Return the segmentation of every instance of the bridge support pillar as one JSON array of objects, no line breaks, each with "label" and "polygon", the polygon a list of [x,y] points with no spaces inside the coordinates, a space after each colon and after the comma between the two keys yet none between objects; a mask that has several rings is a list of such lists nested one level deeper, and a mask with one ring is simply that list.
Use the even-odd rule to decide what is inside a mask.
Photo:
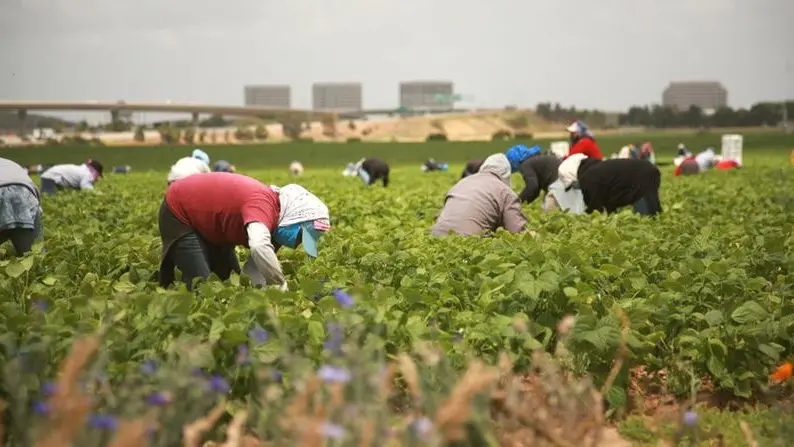
[{"label": "bridge support pillar", "polygon": [[115,129],[118,124],[120,120],[120,117],[119,110],[111,110],[110,112],[111,116],[111,120],[112,128]]},{"label": "bridge support pillar", "polygon": [[18,136],[21,138],[25,138],[27,133],[27,129],[28,111],[25,109],[19,109],[17,113],[18,117]]},{"label": "bridge support pillar", "polygon": [[192,127],[197,128],[199,125],[200,114],[197,112],[193,112],[192,114],[191,123]]}]

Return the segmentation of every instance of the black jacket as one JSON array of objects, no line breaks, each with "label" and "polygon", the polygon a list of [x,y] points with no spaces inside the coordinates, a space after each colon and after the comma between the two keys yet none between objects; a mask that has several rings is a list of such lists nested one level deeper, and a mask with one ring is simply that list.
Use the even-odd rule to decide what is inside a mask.
[{"label": "black jacket", "polygon": [[388,164],[384,161],[376,158],[368,158],[362,163],[361,168],[369,174],[370,178],[369,184],[372,184],[379,179],[381,179],[384,187],[388,186],[389,180],[389,173],[390,169]]},{"label": "black jacket", "polygon": [[625,206],[632,205],[644,198],[649,209],[649,214],[654,215],[662,212],[659,196],[661,173],[657,167],[645,160],[622,159],[602,160],[587,158],[582,161],[577,172],[579,184],[583,194],[588,214],[597,210],[603,212],[612,213]]},{"label": "black jacket", "polygon": [[525,183],[525,187],[519,195],[520,201],[530,203],[537,199],[541,191],[547,192],[549,187],[558,177],[558,168],[562,161],[557,157],[553,155],[537,155],[527,159],[521,164],[519,168]]}]

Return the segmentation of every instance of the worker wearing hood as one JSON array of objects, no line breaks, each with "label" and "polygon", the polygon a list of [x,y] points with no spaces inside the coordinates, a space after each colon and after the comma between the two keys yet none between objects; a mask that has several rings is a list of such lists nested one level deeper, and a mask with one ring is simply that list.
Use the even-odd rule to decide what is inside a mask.
[{"label": "worker wearing hood", "polygon": [[521,211],[519,198],[510,187],[511,165],[505,154],[495,154],[488,157],[483,163],[478,173],[462,179],[447,192],[444,205],[431,231],[433,236],[444,236],[449,234],[470,235],[488,234],[501,227],[512,233],[522,232],[526,229],[527,220]]},{"label": "worker wearing hood", "polygon": [[276,285],[286,290],[286,282],[276,253],[281,246],[292,248],[302,245],[308,256],[317,257],[317,241],[330,227],[328,208],[321,200],[299,185],[287,185],[281,188],[274,188],[247,176],[229,173],[211,173],[187,177],[170,186],[160,210],[159,227],[163,246],[160,273],[160,284],[165,288],[174,281],[174,266],[182,272],[182,279],[190,289],[193,278],[206,278],[213,272],[222,280],[228,279],[232,271],[240,273],[240,268],[235,252],[235,246],[244,246],[252,250],[243,270],[257,286]]},{"label": "worker wearing hood", "polygon": [[569,153],[569,156],[580,153],[585,155],[590,158],[603,159],[603,156],[593,134],[585,124],[581,121],[575,121],[565,129],[569,132],[571,145]]},{"label": "worker wearing hood", "polygon": [[192,153],[190,157],[184,157],[178,160],[172,167],[167,178],[168,184],[195,174],[201,174],[211,172],[209,165],[210,163],[210,159],[207,153],[199,149],[195,149]]},{"label": "worker wearing hood", "polygon": [[616,159],[603,161],[586,157],[582,154],[578,154],[578,158],[569,166],[561,165],[560,176],[566,189],[572,189],[577,185],[581,189],[587,213],[598,211],[608,213],[613,213],[626,206],[632,205],[639,214],[652,216],[661,213],[662,209],[659,197],[661,174],[656,166],[643,160],[623,159]]}]

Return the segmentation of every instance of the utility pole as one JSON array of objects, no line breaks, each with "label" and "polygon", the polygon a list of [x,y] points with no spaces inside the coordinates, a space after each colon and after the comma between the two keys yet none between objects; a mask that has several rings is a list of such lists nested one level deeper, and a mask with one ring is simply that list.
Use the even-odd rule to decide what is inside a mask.
[{"label": "utility pole", "polygon": [[[788,99],[784,96],[782,105],[783,107],[782,117],[783,123],[783,128],[784,132],[788,133],[789,129],[788,106],[787,108]],[[791,67],[792,67],[791,63],[786,63],[786,75],[787,79],[791,73]]]}]

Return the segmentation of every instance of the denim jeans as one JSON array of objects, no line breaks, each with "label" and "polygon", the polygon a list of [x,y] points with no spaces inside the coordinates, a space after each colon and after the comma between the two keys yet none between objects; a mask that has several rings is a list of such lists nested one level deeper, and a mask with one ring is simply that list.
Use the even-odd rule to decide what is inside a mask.
[{"label": "denim jeans", "polygon": [[171,245],[163,260],[160,271],[160,286],[167,287],[175,280],[174,266],[182,272],[182,280],[186,285],[188,290],[192,290],[194,278],[206,279],[213,272],[222,280],[228,279],[233,271],[239,274],[241,269],[233,246],[220,246],[210,243],[194,232],[190,232],[177,240]]}]

